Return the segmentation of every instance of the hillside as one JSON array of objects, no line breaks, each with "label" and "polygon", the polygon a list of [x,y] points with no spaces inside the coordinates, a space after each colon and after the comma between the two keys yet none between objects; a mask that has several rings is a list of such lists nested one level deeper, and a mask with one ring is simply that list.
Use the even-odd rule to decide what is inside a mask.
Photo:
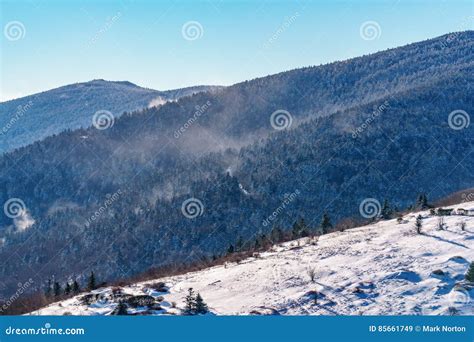
[{"label": "hillside", "polygon": [[116,82],[100,80],[68,85],[40,93],[0,103],[0,154],[31,143],[61,132],[67,129],[73,129],[90,127],[93,123],[93,115],[98,111],[108,111],[116,118],[127,112],[162,104],[168,101],[174,101],[181,97],[191,95],[198,92],[218,89],[219,87],[200,86],[166,91],[158,91],[140,87],[130,82]]},{"label": "hillside", "polygon": [[[72,276],[82,283],[91,270],[107,281],[140,273],[152,267],[188,263],[221,255],[241,239],[251,244],[275,227],[290,231],[297,220],[304,218],[312,231],[318,231],[323,213],[327,212],[334,224],[345,218],[360,220],[359,205],[365,198],[387,199],[394,208],[404,209],[414,204],[418,194],[426,193],[431,201],[474,185],[474,143],[471,124],[456,131],[447,119],[454,109],[474,113],[474,32],[462,32],[447,44],[446,36],[328,65],[298,69],[230,86],[217,93],[200,93],[161,106],[122,116],[108,130],[80,129],[50,137],[0,157],[0,204],[17,197],[25,206],[17,217],[0,215],[0,260],[6,260],[0,268],[3,285],[0,295],[14,292],[17,284],[31,277],[31,269],[38,270],[35,279],[36,289],[42,289],[47,279],[53,276],[61,282]],[[271,124],[271,115],[278,109],[289,110],[292,120],[291,129],[275,130]],[[186,215],[182,208],[190,199],[198,206],[197,215]]]},{"label": "hillside", "polygon": [[[128,306],[128,314],[181,314],[188,288],[200,293],[209,306],[211,313],[221,315],[271,314],[296,315],[444,315],[452,314],[474,315],[474,284],[463,280],[470,262],[474,261],[474,216],[445,216],[445,230],[437,229],[439,217],[430,215],[429,211],[404,215],[402,223],[392,220],[384,221],[354,229],[329,234],[316,238],[305,238],[273,246],[271,250],[237,263],[232,262],[196,272],[114,288],[114,295],[110,287],[101,288],[52,305],[32,313],[40,315],[110,315],[120,300],[133,303],[133,296],[149,295],[154,298],[151,309],[145,305],[136,307]],[[414,227],[415,217],[420,213],[423,218],[422,235],[416,234]],[[452,207],[474,208],[474,201]],[[315,270],[314,283],[310,278],[308,270]],[[467,224],[463,232],[458,225],[462,220]],[[84,298],[89,298],[90,304],[83,304]],[[162,281],[161,289],[153,290]]]}]

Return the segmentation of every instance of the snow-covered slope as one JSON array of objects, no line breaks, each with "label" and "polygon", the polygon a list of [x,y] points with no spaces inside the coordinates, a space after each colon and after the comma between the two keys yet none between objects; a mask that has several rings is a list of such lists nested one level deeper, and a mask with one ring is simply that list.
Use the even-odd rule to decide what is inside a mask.
[{"label": "snow-covered slope", "polygon": [[[474,258],[474,217],[464,216],[444,216],[445,230],[438,230],[438,216],[431,216],[428,210],[420,213],[423,217],[422,235],[415,234],[414,224],[417,214],[406,215],[402,224],[394,220],[383,221],[363,227],[325,235],[318,238],[305,238],[275,246],[271,250],[238,263],[231,263],[181,275],[136,284],[121,288],[122,294],[139,295],[150,295],[155,298],[157,304],[150,308],[142,307],[135,308],[129,307],[129,313],[156,314],[180,314],[187,291],[191,287],[202,296],[212,312],[219,315],[250,314],[339,315],[464,314],[474,314],[474,284],[463,280],[469,264]],[[81,304],[80,298],[85,294],[49,306],[33,313],[43,315],[59,315],[68,314],[79,315],[110,314],[117,305],[117,299],[113,299],[111,287],[93,291],[92,305]],[[168,288],[160,292],[150,289],[150,283],[165,282]],[[465,208],[474,208],[474,202],[461,204]],[[461,221],[467,222],[464,231],[458,226]],[[314,282],[310,278],[310,270],[314,270]]]}]

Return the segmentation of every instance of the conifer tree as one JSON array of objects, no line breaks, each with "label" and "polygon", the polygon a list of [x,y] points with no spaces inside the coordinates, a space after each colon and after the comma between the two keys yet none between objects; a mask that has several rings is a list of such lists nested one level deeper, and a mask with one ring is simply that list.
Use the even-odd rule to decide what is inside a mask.
[{"label": "conifer tree", "polygon": [[421,209],[426,209],[429,207],[428,202],[428,201],[427,197],[425,193],[422,193],[418,195],[416,206],[417,207]]},{"label": "conifer tree", "polygon": [[236,243],[236,247],[235,250],[237,251],[241,251],[243,247],[243,240],[241,236],[239,236]]},{"label": "conifer tree", "polygon": [[125,303],[122,301],[120,301],[116,307],[114,311],[114,315],[128,315],[127,307]]},{"label": "conifer tree", "polygon": [[94,273],[95,272],[91,272],[88,280],[88,287],[87,285],[88,290],[94,290],[96,287],[96,281]]},{"label": "conifer tree", "polygon": [[295,221],[292,227],[292,232],[291,232],[293,240],[294,239],[295,239],[299,237],[300,231],[299,225],[299,221]]},{"label": "conifer tree", "polygon": [[194,315],[196,311],[196,300],[193,289],[191,288],[188,289],[188,294],[185,298],[185,303],[184,314],[187,315]]},{"label": "conifer tree", "polygon": [[385,199],[383,205],[381,212],[381,214],[382,218],[386,220],[391,218],[392,214],[392,210],[389,203],[387,199]]},{"label": "conifer tree", "polygon": [[234,253],[234,247],[231,243],[228,248],[227,253],[230,254]]},{"label": "conifer tree", "polygon": [[72,286],[72,291],[75,295],[76,294],[80,292],[80,288],[78,283],[75,279]]},{"label": "conifer tree", "polygon": [[55,297],[60,296],[61,294],[61,287],[59,283],[58,282],[54,282],[53,289],[53,293]]},{"label": "conifer tree", "polygon": [[258,236],[255,241],[255,247],[254,245],[255,250],[259,250],[261,247],[261,245]]},{"label": "conifer tree", "polygon": [[321,229],[322,234],[324,234],[328,233],[329,229],[330,229],[333,227],[328,214],[326,213],[328,212],[324,212],[320,226],[320,231]]},{"label": "conifer tree", "polygon": [[282,229],[278,226],[274,226],[270,234],[270,237],[273,243],[277,243],[282,241],[283,239],[283,233]]},{"label": "conifer tree", "polygon": [[71,293],[71,284],[70,286],[69,281],[67,281],[65,286],[64,293],[67,295]]},{"label": "conifer tree", "polygon": [[52,280],[50,279],[48,279],[47,284],[45,290],[45,294],[47,297],[51,296],[52,292]]},{"label": "conifer tree", "polygon": [[198,293],[195,299],[195,310],[197,314],[204,314],[208,312],[209,311],[208,308],[207,304],[203,301],[203,299],[199,293]]},{"label": "conifer tree", "polygon": [[465,279],[470,282],[474,282],[474,262],[471,262],[469,267],[468,271],[465,276]]},{"label": "conifer tree", "polygon": [[307,236],[309,235],[309,229],[304,219],[302,218],[301,218],[294,223],[292,229],[292,235],[294,239],[295,239]]}]

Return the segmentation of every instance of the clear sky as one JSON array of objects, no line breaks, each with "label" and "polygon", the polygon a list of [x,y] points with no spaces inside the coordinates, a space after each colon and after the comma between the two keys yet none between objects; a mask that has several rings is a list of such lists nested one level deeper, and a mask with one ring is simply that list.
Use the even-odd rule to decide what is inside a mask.
[{"label": "clear sky", "polygon": [[438,36],[449,32],[474,29],[474,0],[414,1],[397,0],[349,1],[225,1],[221,0],[179,1],[124,0],[120,1],[63,0],[0,0],[1,4],[1,100],[19,97],[68,84],[96,79],[127,80],[142,86],[162,90],[201,84],[229,85],[244,80],[305,66],[345,59]]}]

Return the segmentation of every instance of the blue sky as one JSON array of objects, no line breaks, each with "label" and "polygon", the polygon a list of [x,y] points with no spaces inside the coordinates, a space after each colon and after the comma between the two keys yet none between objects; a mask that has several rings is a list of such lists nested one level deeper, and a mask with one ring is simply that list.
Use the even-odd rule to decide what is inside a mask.
[{"label": "blue sky", "polygon": [[[382,1],[230,1],[214,0],[192,1],[155,1],[133,0],[111,1],[65,1],[1,0],[1,100],[23,96],[68,84],[100,78],[110,80],[128,80],[142,86],[162,90],[201,84],[215,84],[226,85],[299,67],[341,60],[461,30],[474,29],[474,2],[450,0],[440,1],[404,1],[400,0]],[[190,29],[183,34],[183,25],[190,22]]]}]

